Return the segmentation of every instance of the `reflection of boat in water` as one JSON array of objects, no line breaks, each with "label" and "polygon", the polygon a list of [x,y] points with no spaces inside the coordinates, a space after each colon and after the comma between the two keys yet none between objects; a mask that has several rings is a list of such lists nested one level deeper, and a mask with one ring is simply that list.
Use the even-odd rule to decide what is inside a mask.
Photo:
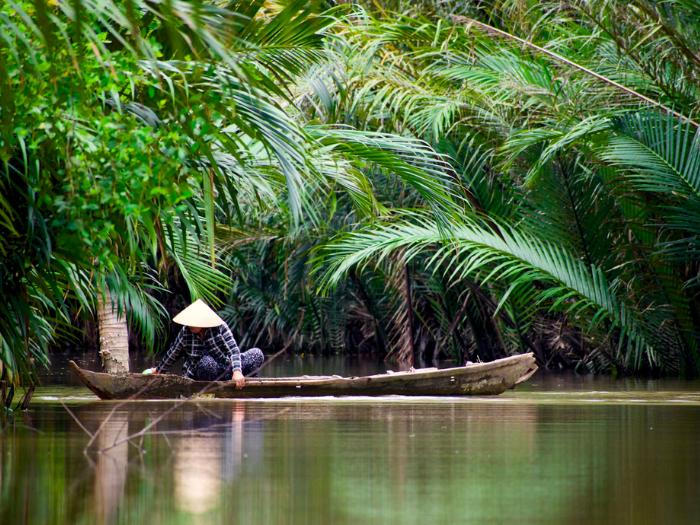
[{"label": "reflection of boat in water", "polygon": [[117,375],[82,370],[75,362],[70,361],[70,366],[84,384],[102,399],[160,399],[188,397],[205,392],[217,398],[269,398],[290,396],[407,395],[436,396],[473,395],[490,395],[499,394],[530,378],[537,368],[533,354],[529,353],[497,360],[487,363],[469,364],[465,366],[445,369],[429,368],[359,377],[321,376],[307,376],[287,378],[247,378],[244,390],[237,390],[233,382],[199,382],[183,377],[169,374],[157,375],[127,374]]}]

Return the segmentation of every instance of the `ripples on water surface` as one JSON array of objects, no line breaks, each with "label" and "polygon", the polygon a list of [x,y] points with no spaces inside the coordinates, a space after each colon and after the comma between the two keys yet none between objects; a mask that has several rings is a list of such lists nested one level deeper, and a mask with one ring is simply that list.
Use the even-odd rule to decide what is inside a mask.
[{"label": "ripples on water surface", "polygon": [[[182,404],[163,402],[98,403],[86,390],[71,386],[43,387],[31,411],[0,435],[0,523],[170,523],[354,524],[558,523],[673,524],[700,523],[700,384],[677,381],[614,381],[607,379],[536,376],[528,385],[495,398],[341,398],[190,402]],[[90,433],[103,426],[88,452],[83,452],[90,439],[59,402],[64,401]],[[123,441],[171,408],[171,412],[145,436]]]}]

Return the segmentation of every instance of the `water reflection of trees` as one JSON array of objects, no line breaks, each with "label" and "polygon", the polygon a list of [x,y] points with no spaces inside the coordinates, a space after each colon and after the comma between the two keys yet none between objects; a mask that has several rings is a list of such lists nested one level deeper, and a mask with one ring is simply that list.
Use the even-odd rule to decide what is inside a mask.
[{"label": "water reflection of trees", "polygon": [[[50,416],[37,433],[19,432],[21,438],[0,432],[0,523],[126,523],[169,520],[168,516],[179,514],[191,516],[185,521],[192,522],[198,516],[220,516],[221,483],[235,481],[244,457],[257,462],[260,446],[243,447],[243,435],[247,426],[260,427],[256,420],[245,422],[245,406],[241,403],[228,403],[210,408],[189,403],[161,421],[155,429],[134,439],[125,439],[137,433],[162,412],[162,406],[129,405],[113,410],[110,405],[102,404],[69,409],[91,437],[82,435],[63,410],[58,406],[58,417]],[[11,500],[13,495],[22,495],[15,501]]]},{"label": "water reflection of trees", "polygon": [[179,522],[292,523],[307,524],[499,522],[584,523],[609,521],[610,517],[628,516],[628,522],[663,521],[680,524],[700,506],[694,495],[700,456],[691,437],[700,433],[699,409],[666,407],[578,407],[490,404],[370,404],[307,401],[296,403],[218,402],[182,405],[141,439],[113,446],[131,431],[132,435],[160,414],[168,404],[133,404],[119,410],[104,424],[110,405],[99,404],[74,410],[90,432],[104,425],[87,458],[82,453],[88,438],[59,410],[46,409],[33,424],[40,432],[25,429],[0,435],[0,523],[166,523]]}]

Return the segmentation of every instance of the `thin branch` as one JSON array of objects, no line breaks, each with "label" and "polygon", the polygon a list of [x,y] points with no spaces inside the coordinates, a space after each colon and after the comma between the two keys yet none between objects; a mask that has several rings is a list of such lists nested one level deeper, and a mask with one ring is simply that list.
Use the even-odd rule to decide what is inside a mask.
[{"label": "thin branch", "polygon": [[107,416],[102,422],[90,440],[85,447],[85,450],[89,449],[99,434],[118,408],[123,405],[124,401],[114,406],[110,412]]},{"label": "thin branch", "polygon": [[[144,435],[154,435],[168,437],[166,436],[189,434],[199,432],[204,432],[219,428],[229,428],[231,425],[230,421],[225,423],[219,423],[195,428],[180,430],[173,429],[171,430],[153,430]],[[258,418],[254,418],[244,421],[243,424],[248,424],[257,422],[268,419],[279,417],[279,416],[292,410],[292,407],[286,407],[272,414],[265,415]],[[111,446],[100,451],[103,452],[111,448]],[[124,441],[119,441],[115,446],[120,444]]]},{"label": "thin branch", "polygon": [[195,407],[200,411],[207,416],[216,418],[217,419],[222,419],[222,416],[219,415],[215,413],[207,408],[200,405],[200,403],[195,401]]},{"label": "thin branch", "polygon": [[[111,445],[105,448],[99,449],[98,453],[103,453],[125,442],[129,442],[136,438],[142,438],[147,435],[152,434],[160,434],[160,431],[149,431],[175,409],[179,407],[184,403],[204,394],[213,392],[225,386],[227,382],[219,383],[219,380],[224,376],[225,372],[213,381],[209,382],[204,388],[192,396],[182,399],[175,403],[169,408],[160,414],[152,421],[139,431],[135,433],[114,441]],[[84,448],[83,452],[87,455],[87,452],[107,423],[118,409],[124,405],[127,401],[137,398],[149,385],[145,385],[139,391],[128,398],[116,404],[94,433],[89,432],[73,412],[62,402],[63,407],[90,438],[89,442]],[[259,371],[277,357],[287,351],[289,344],[281,350],[268,359],[258,368],[251,373],[255,373]],[[195,405],[201,410],[206,413],[200,405]]]},{"label": "thin branch", "polygon": [[687,59],[695,64],[696,68],[700,66],[700,55],[692,51],[685,41],[682,35],[678,32],[677,28],[667,22],[658,11],[656,7],[643,0],[638,0],[634,2],[653,22],[657,24],[666,35],[676,46]]},{"label": "thin branch", "polygon": [[[186,402],[190,401],[198,395],[201,395],[213,392],[227,385],[227,382],[218,382],[227,372],[224,372],[214,380],[210,382],[196,394],[190,397],[181,399],[163,412],[139,431],[114,442],[111,446],[101,449],[100,452],[104,452],[113,448],[126,441],[146,435],[150,430],[152,428],[162,421],[165,417]],[[137,397],[138,393],[131,397]]]},{"label": "thin branch", "polygon": [[258,368],[254,370],[248,375],[251,376],[257,373],[268,365],[272,361],[281,355],[286,352],[291,345],[291,341],[289,341],[282,349],[265,360]]},{"label": "thin branch", "polygon": [[77,417],[67,406],[62,400],[61,404],[63,407],[69,414],[83,431],[89,436],[92,438],[94,437],[93,433],[92,433],[88,430],[87,429]]},{"label": "thin branch", "polygon": [[641,100],[664,111],[677,117],[685,122],[692,124],[696,127],[700,128],[700,123],[697,122],[665,105],[613,80],[550,50],[537,45],[529,41],[497,28],[485,23],[460,15],[452,15],[451,19],[457,23],[464,24],[468,26],[475,26],[488,33],[512,40],[546,55],[558,61],[566,64]]}]

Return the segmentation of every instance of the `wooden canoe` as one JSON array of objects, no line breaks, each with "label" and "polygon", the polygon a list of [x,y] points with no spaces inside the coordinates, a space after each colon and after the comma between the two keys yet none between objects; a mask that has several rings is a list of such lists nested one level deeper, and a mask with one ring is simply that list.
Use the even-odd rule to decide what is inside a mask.
[{"label": "wooden canoe", "polygon": [[202,382],[171,374],[147,375],[133,373],[117,375],[84,370],[71,360],[70,367],[87,387],[102,399],[170,399],[205,395],[209,397],[238,399],[243,398],[271,398],[291,396],[371,396],[394,395],[436,396],[489,395],[499,394],[530,378],[537,369],[533,353],[528,353],[484,363],[469,364],[465,366],[445,369],[429,368],[359,377],[321,376],[308,376],[284,378],[246,378],[245,388],[238,391],[232,381]]}]

